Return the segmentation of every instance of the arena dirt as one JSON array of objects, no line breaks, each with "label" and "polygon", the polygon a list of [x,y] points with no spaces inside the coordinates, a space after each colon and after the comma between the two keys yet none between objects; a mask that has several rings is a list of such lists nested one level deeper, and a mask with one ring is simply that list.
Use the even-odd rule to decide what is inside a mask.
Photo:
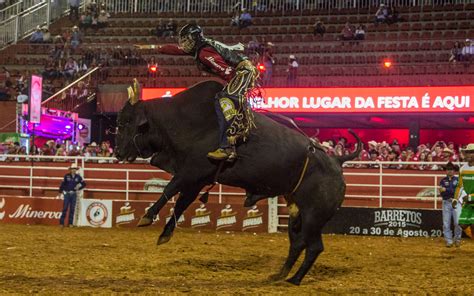
[{"label": "arena dirt", "polygon": [[442,239],[339,236],[326,235],[324,239],[326,249],[299,288],[282,282],[272,283],[267,281],[267,277],[278,270],[286,255],[288,244],[286,234],[220,233],[178,229],[173,238],[167,245],[155,246],[158,233],[151,229],[121,229],[61,228],[48,226],[25,226],[0,224],[0,294],[15,293],[37,293],[46,295],[69,294],[124,294],[141,293],[150,295],[191,293],[203,295],[210,294],[286,294],[295,295],[354,294],[457,294],[473,295],[474,289],[472,276],[474,271],[474,241],[464,241],[461,248],[446,249]]}]

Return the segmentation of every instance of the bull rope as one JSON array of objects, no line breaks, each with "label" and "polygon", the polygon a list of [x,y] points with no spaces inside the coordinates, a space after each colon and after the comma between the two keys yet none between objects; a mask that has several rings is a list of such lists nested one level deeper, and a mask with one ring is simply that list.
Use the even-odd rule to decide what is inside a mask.
[{"label": "bull rope", "polygon": [[305,162],[304,166],[299,179],[298,182],[291,193],[290,192],[290,196],[294,194],[297,190],[301,184],[302,181],[305,174],[307,170],[307,168],[309,161],[309,156],[307,156]]},{"label": "bull rope", "polygon": [[292,199],[293,195],[298,189],[302,182],[303,178],[306,173],[309,161],[309,156],[307,155],[304,166],[297,184],[296,185],[291,193],[286,196],[285,197],[285,198],[287,202],[288,212],[289,210],[290,217],[295,218],[297,217],[299,213],[299,209]]}]

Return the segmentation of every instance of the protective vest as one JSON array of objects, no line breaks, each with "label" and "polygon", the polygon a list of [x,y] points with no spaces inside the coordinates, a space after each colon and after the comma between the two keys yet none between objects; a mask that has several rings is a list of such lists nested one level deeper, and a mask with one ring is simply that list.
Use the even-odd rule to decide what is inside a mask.
[{"label": "protective vest", "polygon": [[204,48],[208,46],[212,47],[226,62],[230,66],[234,68],[241,62],[248,59],[246,56],[239,52],[236,47],[226,45],[218,41],[212,39],[204,38],[197,46],[194,57],[198,65],[201,70],[213,73],[212,68],[211,68],[201,62],[199,58],[200,51]]}]

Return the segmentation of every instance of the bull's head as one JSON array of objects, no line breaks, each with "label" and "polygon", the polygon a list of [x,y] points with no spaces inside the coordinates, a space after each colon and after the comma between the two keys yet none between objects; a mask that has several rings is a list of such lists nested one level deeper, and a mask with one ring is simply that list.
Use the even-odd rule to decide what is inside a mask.
[{"label": "bull's head", "polygon": [[139,88],[138,81],[134,80],[134,85],[128,89],[129,99],[118,115],[117,122],[117,132],[115,141],[116,145],[115,150],[115,156],[120,160],[133,161],[138,157],[146,158],[150,157],[153,153],[152,149],[147,144],[146,138],[148,137],[149,126],[145,111],[145,104],[139,100]]}]

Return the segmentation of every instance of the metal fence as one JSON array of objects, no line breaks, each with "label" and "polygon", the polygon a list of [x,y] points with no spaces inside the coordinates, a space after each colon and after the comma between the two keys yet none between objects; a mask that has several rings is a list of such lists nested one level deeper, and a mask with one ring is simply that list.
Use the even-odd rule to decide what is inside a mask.
[{"label": "metal fence", "polygon": [[[20,39],[28,35],[38,26],[48,25],[53,21],[59,18],[64,14],[69,11],[68,1],[34,0],[24,0],[6,8],[0,11],[0,49],[1,49],[10,44],[15,43]],[[81,0],[82,4],[85,0]]]},{"label": "metal fence", "polygon": [[[10,161],[0,161],[0,189],[26,189],[31,197],[34,190],[56,190],[58,187],[51,187],[51,183],[44,183],[53,180],[58,183],[62,178],[53,172],[65,173],[66,169],[64,162],[76,162],[81,168],[81,173],[84,177],[86,182],[96,182],[92,185],[87,187],[86,192],[113,192],[125,200],[129,200],[132,193],[152,193],[143,187],[139,189],[137,185],[143,186],[155,174],[164,172],[149,165],[147,160],[141,160],[135,165],[125,167],[117,166],[118,161],[114,158],[90,157],[40,156],[14,155],[0,155]],[[438,204],[441,200],[438,190],[440,180],[446,175],[441,171],[436,171],[425,173],[402,169],[396,171],[385,167],[394,162],[380,162],[346,162],[348,166],[366,164],[377,168],[372,170],[364,169],[355,169],[343,172],[347,182],[346,199],[361,200],[366,201],[365,205],[373,207],[386,207],[388,203],[395,201],[402,203],[406,201],[422,203],[424,208],[438,209]],[[396,162],[401,165],[426,164],[446,164],[441,162]],[[243,195],[242,190],[232,190],[228,193],[223,192],[220,187],[218,196],[229,194]],[[47,160],[54,161],[55,165],[46,165]],[[364,188],[364,193],[356,193],[359,188]],[[407,175],[414,182],[407,182]],[[18,180],[23,180],[23,184],[19,185]],[[287,205],[279,204],[280,208]],[[37,165],[34,161],[40,161]],[[43,181],[42,186],[39,181]]]},{"label": "metal fence", "polygon": [[310,10],[332,10],[362,8],[376,7],[383,3],[387,5],[393,5],[397,7],[418,6],[435,6],[453,4],[466,4],[473,3],[473,0],[383,0],[300,0],[177,0],[173,1],[167,0],[150,1],[146,0],[105,0],[109,12],[118,13],[154,13],[158,12],[187,13],[229,13],[240,10],[245,8],[250,11],[279,11],[284,12]]},{"label": "metal fence", "polygon": [[96,96],[97,84],[103,80],[100,77],[99,66],[91,69],[86,73],[51,96],[42,102],[42,107],[57,109],[67,111],[76,112],[79,107],[93,100]]}]

